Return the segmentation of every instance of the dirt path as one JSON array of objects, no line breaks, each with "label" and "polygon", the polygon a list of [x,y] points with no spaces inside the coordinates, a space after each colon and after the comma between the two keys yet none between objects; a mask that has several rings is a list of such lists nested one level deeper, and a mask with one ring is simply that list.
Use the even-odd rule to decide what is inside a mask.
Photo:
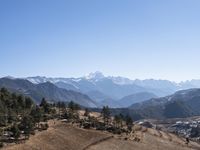
[{"label": "dirt path", "polygon": [[95,145],[100,144],[100,143],[108,140],[112,138],[113,138],[113,136],[109,136],[104,138],[103,138],[99,140],[88,145],[84,148],[82,149],[85,150],[86,150]]}]

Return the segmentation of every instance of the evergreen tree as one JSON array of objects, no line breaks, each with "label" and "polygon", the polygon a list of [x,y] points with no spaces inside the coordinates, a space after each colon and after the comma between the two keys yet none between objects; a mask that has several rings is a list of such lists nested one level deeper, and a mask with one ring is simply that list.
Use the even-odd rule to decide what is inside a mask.
[{"label": "evergreen tree", "polygon": [[42,118],[42,114],[41,110],[37,105],[34,110],[33,108],[30,114],[32,117],[34,122],[37,126],[38,128],[39,126],[39,124]]},{"label": "evergreen tree", "polygon": [[33,120],[30,116],[27,116],[23,117],[23,118],[21,122],[21,130],[23,130],[24,131],[25,139],[28,139],[31,132],[32,130],[33,132],[34,126]]},{"label": "evergreen tree", "polygon": [[70,101],[68,105],[68,107],[73,113],[78,110],[80,110],[80,106],[72,101]]},{"label": "evergreen tree", "polygon": [[74,103],[75,102],[71,101],[68,103],[68,107],[73,113],[74,111]]},{"label": "evergreen tree", "polygon": [[21,107],[23,110],[25,107],[25,101],[23,96],[21,95],[20,94],[17,98],[18,103]]},{"label": "evergreen tree", "polygon": [[25,105],[26,109],[31,109],[33,105],[33,102],[30,97],[25,97]]},{"label": "evergreen tree", "polygon": [[77,111],[81,109],[79,105],[75,103],[74,106],[74,110]]},{"label": "evergreen tree", "polygon": [[126,124],[128,128],[129,132],[130,131],[132,130],[133,122],[132,118],[128,115],[125,117]]},{"label": "evergreen tree", "polygon": [[120,115],[115,115],[114,118],[114,122],[116,127],[119,127],[121,125],[122,119]]},{"label": "evergreen tree", "polygon": [[86,108],[84,114],[84,116],[88,117],[90,113],[88,109],[89,108]]},{"label": "evergreen tree", "polygon": [[50,107],[46,100],[45,99],[44,97],[41,102],[40,107],[42,107],[45,113],[49,113],[50,111]]},{"label": "evergreen tree", "polygon": [[110,123],[109,122],[110,117],[111,113],[109,107],[108,106],[104,106],[101,113],[103,117],[105,125],[106,124]]},{"label": "evergreen tree", "polygon": [[17,125],[18,124],[14,124],[11,128],[11,130],[9,130],[13,133],[13,137],[16,139],[14,140],[18,140],[18,138],[19,138],[21,133]]}]

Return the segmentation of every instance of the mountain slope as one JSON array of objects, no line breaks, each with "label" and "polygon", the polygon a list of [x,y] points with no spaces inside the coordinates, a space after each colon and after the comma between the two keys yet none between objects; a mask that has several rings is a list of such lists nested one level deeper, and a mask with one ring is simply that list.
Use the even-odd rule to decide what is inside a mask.
[{"label": "mountain slope", "polygon": [[156,98],[157,96],[155,94],[147,92],[142,92],[134,94],[121,98],[123,99],[118,100],[119,105],[123,107],[128,107],[133,104],[136,103],[151,99],[152,98]]},{"label": "mountain slope", "polygon": [[163,96],[168,95],[174,93],[177,89],[178,88],[175,83],[169,82],[171,81],[161,80],[131,80],[127,78],[121,77],[109,77],[111,76],[105,77],[102,73],[98,72],[95,72],[83,77],[77,78],[57,78],[35,77],[31,77],[25,78],[28,80],[34,83],[41,83],[49,81],[49,82],[53,83],[59,87],[64,88],[68,90],[72,90],[79,91],[86,94],[87,92],[94,91],[98,91],[108,96],[113,99],[120,99],[123,97],[140,92],[150,92],[156,94],[154,95]]},{"label": "mountain slope", "polygon": [[[160,131],[153,129],[142,127],[136,125],[134,133],[127,138],[131,140],[123,140],[125,136],[120,134],[121,139],[115,135],[114,136],[106,132],[91,130],[81,129],[74,126],[56,121],[54,124],[53,121],[49,121],[49,129],[42,132],[37,133],[33,136],[31,136],[29,140],[25,142],[20,142],[22,143],[7,146],[2,149],[5,150],[39,150],[43,149],[54,150],[195,150],[200,149],[200,145],[197,143],[191,141],[189,145],[186,145],[184,139],[173,134],[166,132]],[[135,137],[141,140],[138,142],[134,141]]]},{"label": "mountain slope", "polygon": [[[35,77],[31,77],[25,78],[28,80],[32,82],[37,84],[49,81],[50,82],[55,84],[59,82],[58,86],[61,82],[64,83],[62,86],[68,90],[72,88],[73,88],[74,91],[76,89],[82,92],[86,92],[90,91],[99,90],[105,94],[107,95],[109,94],[104,93],[104,88],[107,88],[103,85],[108,85],[116,88],[116,84],[117,85],[122,89],[129,87],[129,88],[132,87],[132,89],[131,94],[130,91],[128,95],[120,94],[121,98],[125,96],[139,92],[149,92],[153,93],[158,96],[164,96],[172,94],[177,91],[180,90],[194,88],[200,88],[200,80],[194,80],[177,83],[171,81],[165,80],[158,80],[152,79],[138,80],[140,79],[132,80],[127,78],[121,77],[105,76],[100,72],[95,72],[83,77],[75,78],[50,78],[37,76]],[[110,91],[113,92],[111,96],[114,94],[115,95],[111,98],[117,97],[118,93],[118,89],[115,93],[115,91]],[[143,90],[141,91],[134,91],[135,89],[133,87],[137,87],[141,89]],[[64,84],[67,84],[66,88]],[[110,90],[105,90],[108,91]]]},{"label": "mountain slope", "polygon": [[184,117],[188,117],[196,115],[200,115],[200,89],[188,89],[190,90],[185,90],[179,91],[172,95],[160,98],[154,98],[140,103],[134,104],[129,108],[132,110],[134,110],[143,115],[144,118],[171,118]]},{"label": "mountain slope", "polygon": [[[127,78],[121,77],[105,76],[100,72],[95,72],[83,77],[75,78],[50,78],[37,76],[35,77],[31,77],[25,78],[33,83],[34,83],[38,84],[46,82],[50,82],[61,88],[63,88],[67,90],[71,90],[83,93],[87,95],[88,93],[92,98],[93,100],[97,102],[102,101],[102,105],[108,105],[114,107],[125,107],[132,104],[127,100],[127,102],[126,102],[118,104],[117,100],[121,99],[127,96],[132,95],[143,92],[151,93],[158,96],[159,97],[164,97],[168,95],[170,95],[176,92],[177,91],[192,88],[200,88],[200,80],[194,80],[177,83],[166,80],[157,80],[151,79],[141,80],[135,79],[137,80],[132,80]],[[146,100],[146,99],[141,98],[140,97],[141,101]],[[155,101],[154,99],[154,103],[160,103]],[[135,103],[134,99],[132,103]],[[131,99],[130,96],[129,99]]]},{"label": "mountain slope", "polygon": [[58,81],[60,82],[56,82],[55,85],[60,88],[66,89],[67,90],[71,90],[75,91],[80,92],[79,88],[75,87],[74,85],[62,82]]},{"label": "mountain slope", "polygon": [[98,102],[100,102],[106,99],[110,99],[110,97],[104,94],[99,91],[90,91],[86,93],[88,96]]},{"label": "mountain slope", "polygon": [[66,102],[73,101],[81,105],[88,107],[95,107],[97,106],[96,102],[92,101],[88,96],[78,92],[67,90],[60,88],[49,82],[47,82],[39,84],[34,84],[26,80],[20,79],[15,79],[1,78],[0,81],[0,87],[5,87],[12,91],[22,93],[25,95],[29,96],[34,99],[38,104],[43,97],[44,97],[48,99],[48,100],[57,101],[64,101]]}]

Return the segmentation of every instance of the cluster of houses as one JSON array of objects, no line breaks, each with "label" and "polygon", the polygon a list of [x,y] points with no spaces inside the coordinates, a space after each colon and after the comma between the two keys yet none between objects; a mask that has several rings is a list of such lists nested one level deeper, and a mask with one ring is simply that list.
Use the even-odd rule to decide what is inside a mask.
[{"label": "cluster of houses", "polygon": [[172,125],[168,128],[169,131],[174,133],[183,137],[192,139],[196,141],[199,141],[200,143],[200,118],[198,119],[186,121],[176,121],[176,123]]}]

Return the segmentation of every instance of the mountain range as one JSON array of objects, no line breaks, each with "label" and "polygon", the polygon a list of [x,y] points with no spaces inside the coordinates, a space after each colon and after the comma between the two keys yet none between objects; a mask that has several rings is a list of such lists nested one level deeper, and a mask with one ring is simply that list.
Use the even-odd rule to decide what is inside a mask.
[{"label": "mountain range", "polygon": [[[186,89],[195,88],[200,88],[200,80],[194,80],[182,82],[178,83],[166,80],[156,80],[152,79],[140,80],[139,79],[133,80],[123,77],[104,76],[101,72],[95,72],[85,76],[77,78],[51,78],[36,76],[38,77],[32,77],[24,78],[31,82],[37,84],[46,82],[50,82],[61,88],[68,89],[66,90],[71,90],[83,93],[87,95],[95,101],[103,105],[108,105],[112,107],[128,107],[130,103],[124,104],[118,101],[124,98],[129,98],[133,95],[136,94],[140,95],[135,102],[140,101],[146,100],[146,95],[150,93],[153,97],[147,97],[150,98],[161,97],[173,94],[177,91]],[[142,92],[145,98],[141,97]]]},{"label": "mountain range", "polygon": [[0,87],[4,86],[16,91],[21,92],[30,96],[38,102],[42,97],[46,97],[51,100],[62,101],[68,101],[72,100],[84,106],[89,107],[101,107],[105,105],[115,108],[125,108],[130,106],[133,104],[145,101],[153,98],[164,97],[172,94],[180,90],[192,88],[200,88],[200,80],[194,80],[177,83],[166,80],[156,80],[152,79],[140,80],[139,79],[133,80],[123,77],[104,76],[101,72],[97,72],[91,73],[89,75],[77,78],[53,78],[37,76],[33,77],[21,78],[20,79],[12,77],[1,78]]}]

